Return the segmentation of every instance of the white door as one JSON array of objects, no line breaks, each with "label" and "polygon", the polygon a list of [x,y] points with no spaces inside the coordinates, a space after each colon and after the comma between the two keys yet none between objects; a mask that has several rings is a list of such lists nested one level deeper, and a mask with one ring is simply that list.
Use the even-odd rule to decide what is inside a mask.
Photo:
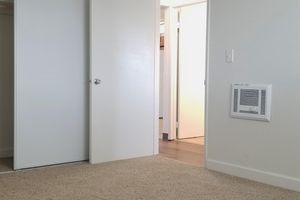
[{"label": "white door", "polygon": [[178,101],[179,105],[178,110],[178,120],[179,124],[178,135],[178,139],[204,136],[204,113],[205,87],[204,83],[205,77],[206,53],[206,11],[207,7],[206,3],[202,3],[195,5],[181,8],[180,15],[179,51],[179,90]]},{"label": "white door", "polygon": [[88,62],[88,33],[86,29],[88,22],[88,5],[86,0],[15,0],[15,86],[15,144],[14,149],[15,169],[27,168],[69,162],[88,160]]},{"label": "white door", "polygon": [[91,14],[90,18],[91,34],[91,87],[90,110],[90,163],[97,163],[143,156],[153,155],[154,151],[154,127],[155,123],[154,113],[155,101],[154,97],[155,91],[155,47],[159,48],[155,41],[156,37],[156,1],[152,0],[91,0]]}]

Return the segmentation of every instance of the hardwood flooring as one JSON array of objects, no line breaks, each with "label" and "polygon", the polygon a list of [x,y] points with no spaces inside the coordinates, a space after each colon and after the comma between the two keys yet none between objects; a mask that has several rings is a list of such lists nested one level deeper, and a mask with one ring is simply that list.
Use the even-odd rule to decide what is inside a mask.
[{"label": "hardwood flooring", "polygon": [[166,157],[184,162],[193,165],[197,166],[204,167],[204,145],[195,143],[187,142],[184,141],[186,140],[165,141],[160,140],[160,155]]}]

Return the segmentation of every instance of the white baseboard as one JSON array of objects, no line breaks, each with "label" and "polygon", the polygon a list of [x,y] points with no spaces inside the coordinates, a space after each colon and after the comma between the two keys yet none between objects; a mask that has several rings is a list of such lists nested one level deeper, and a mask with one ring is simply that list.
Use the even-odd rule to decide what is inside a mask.
[{"label": "white baseboard", "polygon": [[267,184],[283,188],[300,192],[300,179],[286,176],[284,175],[268,172],[263,171],[255,169],[245,167],[233,164],[218,161],[214,160],[207,160],[206,162],[206,166],[208,169],[216,171],[235,176]]},{"label": "white baseboard", "polygon": [[12,157],[13,155],[13,150],[11,149],[0,149],[0,158]]}]

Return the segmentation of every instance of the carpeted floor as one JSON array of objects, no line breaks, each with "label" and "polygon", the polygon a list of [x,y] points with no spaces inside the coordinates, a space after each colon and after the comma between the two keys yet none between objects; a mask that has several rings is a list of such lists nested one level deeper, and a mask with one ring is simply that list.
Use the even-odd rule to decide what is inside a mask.
[{"label": "carpeted floor", "polygon": [[0,199],[3,200],[300,200],[300,193],[293,192],[225,175],[213,172],[197,167],[185,164],[177,161],[157,156],[138,159],[127,160],[97,165],[79,164],[40,169],[35,169],[31,171],[26,171],[0,175]]}]

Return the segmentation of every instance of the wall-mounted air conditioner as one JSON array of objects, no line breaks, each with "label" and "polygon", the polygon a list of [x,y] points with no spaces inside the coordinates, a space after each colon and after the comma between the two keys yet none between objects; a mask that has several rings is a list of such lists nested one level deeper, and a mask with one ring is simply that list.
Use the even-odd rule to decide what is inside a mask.
[{"label": "wall-mounted air conditioner", "polygon": [[235,118],[239,118],[255,120],[267,121],[271,121],[271,103],[272,89],[272,85],[251,84],[245,83],[237,83],[232,85],[232,93],[231,112],[231,116]]}]

